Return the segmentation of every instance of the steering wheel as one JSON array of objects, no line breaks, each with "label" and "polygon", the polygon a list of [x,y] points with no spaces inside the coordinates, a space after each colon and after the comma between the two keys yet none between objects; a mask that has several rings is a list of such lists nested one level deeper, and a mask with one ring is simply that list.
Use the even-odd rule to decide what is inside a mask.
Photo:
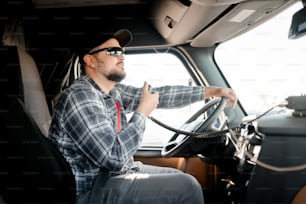
[{"label": "steering wheel", "polygon": [[[203,132],[209,128],[217,118],[224,109],[226,106],[227,99],[223,97],[221,98],[217,98],[213,99],[207,103],[198,111],[190,118],[186,121],[182,127],[183,127],[189,131],[196,132]],[[193,137],[189,135],[184,135],[176,133],[175,135],[171,137],[167,144],[162,148],[161,155],[164,157],[171,157],[182,151],[186,146],[186,145],[190,143]],[[198,117],[206,112],[216,104],[218,104],[217,106],[213,111],[208,117],[206,120],[201,121],[198,123],[193,123],[191,122],[195,121]]]}]

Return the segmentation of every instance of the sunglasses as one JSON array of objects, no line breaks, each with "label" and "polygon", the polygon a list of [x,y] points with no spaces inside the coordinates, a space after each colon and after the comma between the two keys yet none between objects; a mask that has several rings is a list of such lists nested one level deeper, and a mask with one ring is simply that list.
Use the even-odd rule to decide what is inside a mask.
[{"label": "sunglasses", "polygon": [[87,53],[90,55],[92,55],[102,51],[105,51],[106,49],[107,55],[115,57],[118,57],[124,54],[125,52],[125,50],[123,48],[119,47],[109,47],[107,48],[103,48]]}]

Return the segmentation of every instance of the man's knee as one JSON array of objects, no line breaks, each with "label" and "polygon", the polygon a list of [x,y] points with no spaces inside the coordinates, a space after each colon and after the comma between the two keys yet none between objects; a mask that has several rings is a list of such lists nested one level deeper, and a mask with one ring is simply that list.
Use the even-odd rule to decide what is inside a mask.
[{"label": "man's knee", "polygon": [[189,174],[183,173],[185,174],[179,174],[176,185],[177,185],[177,188],[181,190],[184,195],[182,196],[187,200],[193,200],[194,203],[204,203],[203,191],[201,186],[199,182],[196,179],[196,178]]},{"label": "man's knee", "polygon": [[185,174],[181,174],[179,179],[181,184],[183,185],[181,186],[190,190],[192,189],[202,191],[201,185],[199,183],[196,179],[196,178],[189,174],[183,173]]}]

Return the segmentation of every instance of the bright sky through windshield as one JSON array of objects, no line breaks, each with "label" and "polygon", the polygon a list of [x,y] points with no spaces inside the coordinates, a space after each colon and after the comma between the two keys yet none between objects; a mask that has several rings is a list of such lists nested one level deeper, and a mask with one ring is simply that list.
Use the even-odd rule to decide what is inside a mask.
[{"label": "bright sky through windshield", "polygon": [[305,59],[306,51],[306,37],[294,40],[288,40],[288,34],[292,15],[303,7],[300,1],[276,17],[257,28],[253,31],[240,36],[228,42],[221,45],[217,49],[215,57],[218,64],[231,85],[235,89],[240,100],[248,113],[260,112],[283,101],[288,95],[300,95],[306,93],[306,63]]}]

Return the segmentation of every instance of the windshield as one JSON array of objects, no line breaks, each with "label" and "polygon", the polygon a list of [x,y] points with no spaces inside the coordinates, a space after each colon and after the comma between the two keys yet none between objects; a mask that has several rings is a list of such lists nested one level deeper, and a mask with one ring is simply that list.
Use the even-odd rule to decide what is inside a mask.
[{"label": "windshield", "polygon": [[288,33],[291,22],[292,15],[302,8],[302,4],[298,2],[275,17],[252,31],[236,38],[217,47],[215,54],[215,60],[231,86],[235,89],[242,105],[248,114],[258,114],[284,101],[288,96],[295,95],[301,95],[306,93],[306,63],[305,59],[306,47],[306,37],[294,40],[288,38]]}]

